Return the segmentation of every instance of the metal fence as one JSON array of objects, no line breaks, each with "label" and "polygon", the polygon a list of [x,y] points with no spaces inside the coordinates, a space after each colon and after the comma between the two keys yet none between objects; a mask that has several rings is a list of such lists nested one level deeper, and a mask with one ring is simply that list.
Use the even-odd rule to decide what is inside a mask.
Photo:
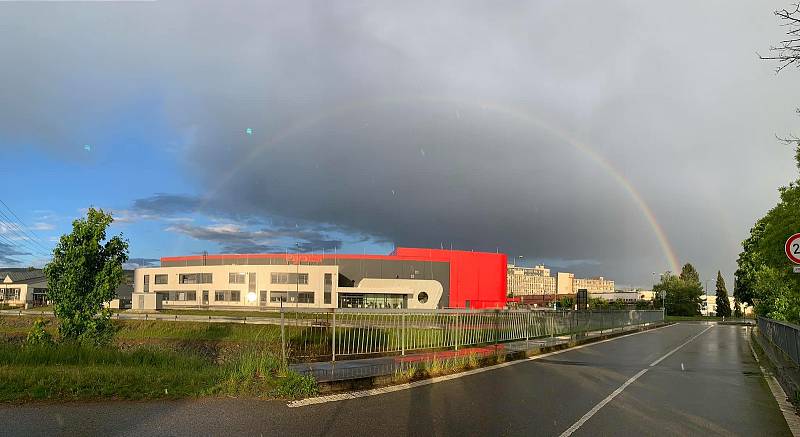
[{"label": "metal fence", "polygon": [[760,333],[782,351],[796,364],[800,365],[800,326],[759,316],[757,320]]},{"label": "metal fence", "polygon": [[281,325],[286,347],[285,355],[289,361],[330,360],[354,356],[399,354],[428,349],[458,349],[463,347],[568,335],[578,335],[590,331],[601,331],[663,321],[663,312],[650,310],[594,311],[491,310],[487,311],[453,310],[421,311],[395,310],[336,309],[324,311],[286,310]]}]

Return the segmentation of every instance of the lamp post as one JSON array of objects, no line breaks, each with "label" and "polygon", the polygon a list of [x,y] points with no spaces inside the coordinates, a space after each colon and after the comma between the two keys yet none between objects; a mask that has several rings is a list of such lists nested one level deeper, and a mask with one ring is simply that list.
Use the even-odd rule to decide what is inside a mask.
[{"label": "lamp post", "polygon": [[295,243],[296,247],[297,258],[296,261],[296,297],[295,295],[296,303],[296,308],[299,307],[299,279],[300,249],[300,244],[301,243],[297,242]]},{"label": "lamp post", "polygon": [[709,317],[710,315],[710,306],[708,294],[708,284],[711,280],[712,279],[708,279],[706,280],[705,281],[705,294],[706,300],[705,298],[706,316]]}]

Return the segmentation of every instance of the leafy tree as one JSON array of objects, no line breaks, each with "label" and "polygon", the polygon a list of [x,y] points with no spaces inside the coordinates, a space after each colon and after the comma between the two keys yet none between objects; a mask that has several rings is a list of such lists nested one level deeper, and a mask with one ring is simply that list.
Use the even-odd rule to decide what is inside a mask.
[{"label": "leafy tree", "polygon": [[[654,285],[653,290],[657,297],[657,303],[662,303],[660,296],[661,291],[666,291],[666,296],[664,304],[668,315],[693,316],[700,314],[701,297],[703,293],[702,287],[697,276],[690,273],[695,269],[689,264],[682,269],[682,276],[686,277],[687,279],[668,273],[661,277],[661,282]],[[686,275],[683,275],[684,272],[690,272]]]},{"label": "leafy tree", "polygon": [[723,317],[731,317],[731,309],[726,287],[725,283],[720,271],[719,270],[716,282],[716,315]]},{"label": "leafy tree", "polygon": [[743,251],[741,252],[737,261],[737,269],[734,276],[734,297],[736,297],[742,302],[747,303],[752,305],[757,272],[765,265],[757,250],[766,226],[765,217],[756,222],[755,226],[750,231],[750,236],[742,242]]},{"label": "leafy tree", "polygon": [[701,285],[699,274],[691,263],[686,263],[682,268],[679,278],[684,281],[691,283],[696,283],[697,285]]},{"label": "leafy tree", "polygon": [[738,298],[734,297],[734,308],[733,313],[734,317],[739,318],[741,318],[743,315],[740,302],[739,302]]},{"label": "leafy tree", "polygon": [[[755,309],[758,314],[777,319],[793,322],[800,322],[800,275],[792,274],[792,263],[785,257],[784,244],[787,237],[800,230],[800,184],[800,178],[779,189],[780,197],[779,203],[757,222],[751,232],[750,237],[743,242],[743,252],[739,255],[735,296],[745,302],[755,303]],[[800,145],[798,144],[796,158],[800,169]]]},{"label": "leafy tree", "polygon": [[106,241],[106,229],[113,221],[112,215],[90,207],[86,218],[73,221],[72,233],[63,235],[53,252],[53,259],[44,269],[48,282],[48,297],[53,303],[55,316],[59,318],[59,333],[63,339],[101,343],[110,339],[113,334],[113,327],[110,319],[111,311],[103,307],[103,303],[113,299],[117,288],[124,279],[123,263],[128,260],[128,242],[119,236],[115,236]]},{"label": "leafy tree", "polygon": [[573,297],[569,296],[566,296],[561,298],[558,302],[558,308],[561,309],[573,309],[575,304],[575,301]]}]

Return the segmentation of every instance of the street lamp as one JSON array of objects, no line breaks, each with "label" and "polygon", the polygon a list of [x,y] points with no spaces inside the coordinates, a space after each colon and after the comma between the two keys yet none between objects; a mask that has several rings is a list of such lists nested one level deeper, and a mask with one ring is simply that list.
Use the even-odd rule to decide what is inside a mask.
[{"label": "street lamp", "polygon": [[296,247],[297,256],[296,263],[296,297],[295,295],[296,303],[296,308],[299,307],[299,279],[300,249],[300,244],[301,243],[297,242],[295,243]]},{"label": "street lamp", "polygon": [[705,292],[706,300],[705,298],[706,316],[709,317],[710,315],[710,307],[708,293],[708,284],[711,280],[712,279],[708,279],[706,280],[705,281]]}]

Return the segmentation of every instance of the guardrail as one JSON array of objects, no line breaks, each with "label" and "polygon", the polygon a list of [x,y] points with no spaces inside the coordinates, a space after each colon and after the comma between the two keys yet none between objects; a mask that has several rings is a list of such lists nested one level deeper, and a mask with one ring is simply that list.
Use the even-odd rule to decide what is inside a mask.
[{"label": "guardrail", "polygon": [[758,316],[758,325],[760,333],[778,348],[786,354],[796,365],[800,365],[800,326],[789,323]]},{"label": "guardrail", "polygon": [[[338,358],[386,355],[404,355],[410,351],[451,349],[539,338],[579,335],[589,331],[603,331],[664,321],[664,313],[660,310],[553,311],[549,310],[472,310],[450,309],[435,310],[343,309],[319,309],[285,308],[281,311],[264,312],[261,317],[182,314],[136,313],[114,313],[112,318],[120,320],[151,320],[222,323],[267,324],[280,326],[284,360],[290,362],[321,360],[334,361]],[[0,310],[0,314],[27,315],[53,315],[45,312],[26,310],[16,311]]]},{"label": "guardrail", "polygon": [[284,313],[283,325],[287,358],[291,361],[303,361],[325,359],[334,361],[339,357],[404,354],[408,352],[429,349],[458,349],[464,347],[566,335],[577,335],[590,331],[601,331],[663,321],[663,311],[582,311],[502,310],[440,310],[434,311],[337,309],[323,312],[292,311]]}]

